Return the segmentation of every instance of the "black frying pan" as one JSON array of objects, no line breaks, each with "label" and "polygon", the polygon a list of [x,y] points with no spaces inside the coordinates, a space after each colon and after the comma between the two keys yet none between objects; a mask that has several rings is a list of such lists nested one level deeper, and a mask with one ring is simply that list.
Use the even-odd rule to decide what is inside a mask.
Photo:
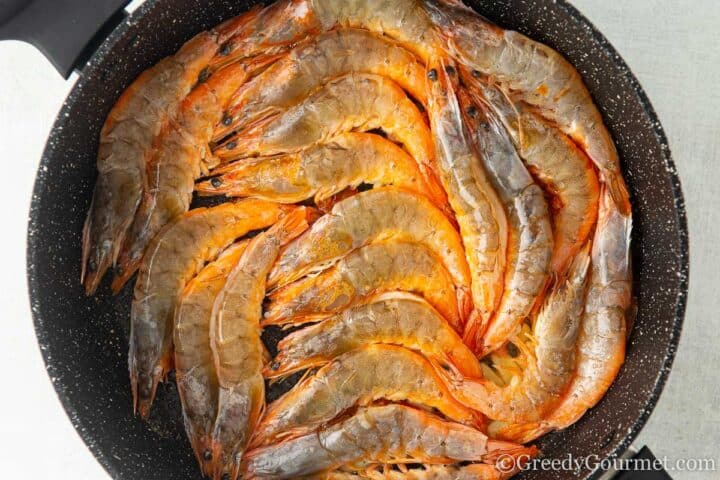
[{"label": "black frying pan", "polygon": [[[95,159],[101,123],[119,95],[139,73],[174,51],[191,36],[249,8],[255,2],[238,0],[149,0],[127,20],[115,13],[124,0],[38,0],[34,2],[7,0],[0,3],[0,38],[24,38],[40,46],[65,76],[77,65],[83,70],[59,116],[45,150],[35,186],[30,215],[27,258],[29,286],[36,331],[48,371],[71,421],[100,463],[117,479],[194,479],[201,478],[183,430],[177,393],[172,381],[161,385],[149,424],[133,417],[127,369],[127,333],[131,288],[112,298],[105,283],[96,297],[86,298],[80,284],[80,234],[96,176]],[[468,2],[481,13],[502,26],[522,32],[559,50],[580,70],[603,113],[619,148],[633,200],[635,219],[633,250],[638,316],[630,339],[626,365],[603,401],[573,427],[542,439],[540,446],[546,457],[598,455],[600,459],[622,454],[638,434],[657,401],[668,374],[676,350],[684,314],[688,279],[688,240],[683,198],[664,132],[646,96],[625,63],[607,41],[579,12],[563,0],[480,0]],[[597,478],[601,472],[578,471],[551,472],[527,472],[522,478],[553,479]],[[97,51],[93,50],[108,31],[112,31]]]}]

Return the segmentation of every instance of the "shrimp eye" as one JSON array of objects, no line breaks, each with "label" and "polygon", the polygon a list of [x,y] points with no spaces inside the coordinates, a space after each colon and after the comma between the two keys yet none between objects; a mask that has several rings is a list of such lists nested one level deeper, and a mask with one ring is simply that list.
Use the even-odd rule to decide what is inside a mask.
[{"label": "shrimp eye", "polygon": [[471,106],[467,109],[467,113],[471,118],[475,118],[476,117],[478,112],[477,111],[476,107],[472,106]]},{"label": "shrimp eye", "polygon": [[208,461],[212,460],[213,456],[211,451],[209,449],[204,451],[203,456],[204,460]]},{"label": "shrimp eye", "polygon": [[205,82],[210,76],[210,71],[206,68],[200,72],[198,79],[198,82],[201,83]]},{"label": "shrimp eye", "polygon": [[472,70],[472,72],[471,73],[474,78],[480,78],[481,76],[481,72],[478,70]]},{"label": "shrimp eye", "polygon": [[445,68],[447,74],[451,76],[455,76],[456,72],[455,68],[453,66],[449,65]]},{"label": "shrimp eye", "polygon": [[220,51],[219,52],[220,55],[225,56],[229,55],[231,53],[232,47],[232,43],[230,42],[226,42],[222,47]]},{"label": "shrimp eye", "polygon": [[438,78],[438,74],[437,70],[433,68],[428,73],[428,78],[432,81],[436,81]]},{"label": "shrimp eye", "polygon": [[211,179],[211,183],[214,188],[219,188],[223,184],[222,180],[218,177],[214,177]]},{"label": "shrimp eye", "polygon": [[271,365],[271,369],[274,371],[278,370],[280,367],[280,366],[279,362],[273,362]]},{"label": "shrimp eye", "polygon": [[227,143],[226,148],[228,150],[232,150],[236,148],[237,147],[237,143],[234,141],[230,141],[232,142]]},{"label": "shrimp eye", "polygon": [[229,126],[232,124],[233,118],[231,115],[227,115],[223,118],[222,122],[224,126]]},{"label": "shrimp eye", "polygon": [[520,352],[518,348],[514,343],[510,342],[508,342],[507,347],[508,354],[513,358],[515,358],[519,356]]}]

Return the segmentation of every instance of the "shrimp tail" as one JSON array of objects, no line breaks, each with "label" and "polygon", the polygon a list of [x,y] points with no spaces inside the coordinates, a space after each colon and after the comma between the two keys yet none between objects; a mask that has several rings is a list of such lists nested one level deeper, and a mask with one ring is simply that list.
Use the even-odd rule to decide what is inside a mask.
[{"label": "shrimp tail", "polygon": [[285,245],[304,233],[321,215],[317,209],[310,207],[300,207],[293,210],[280,220],[276,225],[272,227],[270,231],[276,231],[278,232],[281,245]]},{"label": "shrimp tail", "polygon": [[614,172],[605,174],[604,183],[609,192],[612,199],[622,215],[626,217],[631,216],[631,206],[629,198],[629,193],[626,185],[620,173],[618,172]]}]

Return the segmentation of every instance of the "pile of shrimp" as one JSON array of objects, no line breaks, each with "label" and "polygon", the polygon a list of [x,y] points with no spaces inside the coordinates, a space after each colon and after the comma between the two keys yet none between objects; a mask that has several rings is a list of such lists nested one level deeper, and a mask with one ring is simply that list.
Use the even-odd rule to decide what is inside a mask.
[{"label": "pile of shrimp", "polygon": [[[97,164],[99,175],[83,234],[82,282],[91,296],[111,268],[115,293],[137,272],[131,314],[129,366],[135,412],[147,419],[159,383],[175,370],[187,434],[203,474],[216,479],[507,479],[539,452],[531,443],[544,434],[571,426],[600,401],[623,365],[632,291],[630,257],[631,208],[615,145],[578,72],[555,51],[514,31],[500,29],[457,0],[282,0],[267,7],[254,9],[190,40],[177,52],[142,74],[120,97],[102,128]],[[301,371],[306,373],[281,397],[266,406],[266,385]],[[293,331],[277,344],[266,346],[262,334],[269,325]],[[190,209],[194,197],[216,197],[215,205]]]}]

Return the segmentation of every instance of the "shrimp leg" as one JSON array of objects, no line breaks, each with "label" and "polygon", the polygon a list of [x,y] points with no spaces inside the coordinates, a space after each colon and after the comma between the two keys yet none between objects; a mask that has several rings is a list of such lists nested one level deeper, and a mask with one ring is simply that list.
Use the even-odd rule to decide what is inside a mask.
[{"label": "shrimp leg", "polygon": [[519,157],[511,140],[502,124],[482,102],[481,98],[461,95],[464,110],[486,170],[490,175],[502,201],[510,224],[508,242],[508,257],[503,295],[498,308],[484,332],[468,332],[467,338],[474,342],[477,351],[482,355],[490,353],[503,345],[507,339],[518,333],[521,325],[539,299],[549,279],[553,248],[553,236],[548,207],[541,189],[535,183]]},{"label": "shrimp leg", "polygon": [[233,480],[238,477],[240,465],[239,461],[264,406],[264,384],[262,373],[264,347],[260,338],[261,330],[259,322],[262,314],[262,302],[265,295],[265,282],[267,274],[278,254],[281,246],[307,229],[312,212],[306,208],[302,207],[288,213],[284,218],[264,233],[252,239],[215,300],[210,323],[210,342],[216,367],[219,386],[217,416],[212,437],[212,447],[215,479],[219,480],[227,474]]},{"label": "shrimp leg", "polygon": [[211,434],[217,414],[217,375],[212,354],[209,335],[211,314],[215,298],[225,284],[227,277],[247,247],[247,241],[242,241],[230,247],[186,285],[176,310],[174,331],[175,365],[178,390],[183,408],[183,416],[187,434],[203,473],[212,475],[212,465]]},{"label": "shrimp leg", "polygon": [[305,278],[274,291],[269,296],[271,300],[263,321],[265,325],[275,324],[288,325],[306,323],[338,312],[367,297],[378,293],[396,290],[419,293],[457,330],[461,325],[457,304],[457,293],[451,277],[443,265],[421,244],[393,241],[372,244],[354,251],[340,260],[331,268],[315,276]]},{"label": "shrimp leg", "polygon": [[418,164],[434,201],[443,209],[446,204],[446,196],[436,177],[434,152],[432,146],[432,136],[422,115],[416,106],[396,83],[383,77],[370,74],[349,74],[329,82],[299,103],[263,120],[231,137],[213,151],[223,162],[250,156],[279,154],[297,152],[317,143],[324,143],[341,133],[353,130],[360,131],[383,129],[390,139],[402,144]]},{"label": "shrimp leg", "polygon": [[360,409],[356,414],[325,429],[251,451],[247,455],[247,478],[287,479],[294,478],[320,471],[367,461],[381,463],[450,463],[466,461],[493,462],[502,456],[514,458],[525,455],[529,458],[537,453],[534,447],[526,448],[516,444],[489,439],[481,432],[473,428],[445,421],[431,414],[402,405],[389,405]]},{"label": "shrimp leg", "polygon": [[474,379],[482,376],[479,363],[471,351],[462,343],[462,339],[432,307],[420,297],[402,292],[392,292],[376,296],[367,303],[348,309],[321,322],[290,334],[279,343],[277,356],[264,370],[265,377],[285,376],[295,371],[325,364],[342,354],[367,344],[382,343],[401,345],[421,352],[436,363],[457,369],[463,375]]},{"label": "shrimp leg", "polygon": [[315,202],[320,203],[347,188],[354,188],[363,183],[379,186],[392,185],[408,190],[430,195],[416,163],[403,149],[378,135],[351,132],[334,137],[329,143],[316,145],[297,153],[239,161],[212,171],[214,177],[196,185],[196,191],[202,195],[225,195],[233,197],[243,197],[250,196],[283,203],[295,203],[314,197]]},{"label": "shrimp leg", "polygon": [[328,422],[353,406],[367,404],[382,398],[392,401],[406,401],[437,409],[449,418],[473,426],[482,420],[469,408],[462,405],[450,394],[445,379],[425,357],[405,348],[387,345],[370,345],[342,355],[323,367],[314,375],[299,383],[283,396],[271,404],[257,428],[252,446],[263,445],[277,441],[283,437],[303,435]]},{"label": "shrimp leg", "polygon": [[221,124],[217,127],[212,140],[217,141],[263,117],[292,106],[329,80],[350,73],[372,73],[390,78],[420,102],[425,104],[424,68],[414,55],[397,44],[365,30],[351,29],[341,29],[319,35],[295,47],[284,57],[239,90],[232,100]]},{"label": "shrimp leg", "polygon": [[499,304],[502,295],[507,243],[507,220],[502,204],[482,164],[466,130],[458,101],[455,94],[457,70],[445,60],[438,58],[428,63],[428,106],[441,180],[448,193],[448,198],[459,224],[472,279],[472,294],[475,312],[465,330],[481,334]]},{"label": "shrimp leg", "polygon": [[131,324],[129,358],[129,369],[133,394],[134,410],[144,418],[148,417],[158,382],[167,374],[172,364],[172,344],[175,309],[187,282],[200,271],[206,261],[211,260],[238,238],[253,230],[263,228],[277,221],[288,207],[258,200],[245,200],[208,209],[196,209],[184,215],[166,227],[151,243],[141,266],[135,287],[131,313]]},{"label": "shrimp leg", "polygon": [[576,422],[602,399],[619,372],[624,361],[627,335],[627,311],[631,304],[632,276],[630,253],[631,217],[623,215],[620,208],[616,205],[609,188],[602,186],[598,225],[593,242],[592,255],[592,265],[586,303],[577,345],[577,367],[575,375],[557,408],[540,422],[522,425],[514,425],[500,431],[499,435],[505,438],[513,438],[525,443],[553,430],[564,429]]}]

